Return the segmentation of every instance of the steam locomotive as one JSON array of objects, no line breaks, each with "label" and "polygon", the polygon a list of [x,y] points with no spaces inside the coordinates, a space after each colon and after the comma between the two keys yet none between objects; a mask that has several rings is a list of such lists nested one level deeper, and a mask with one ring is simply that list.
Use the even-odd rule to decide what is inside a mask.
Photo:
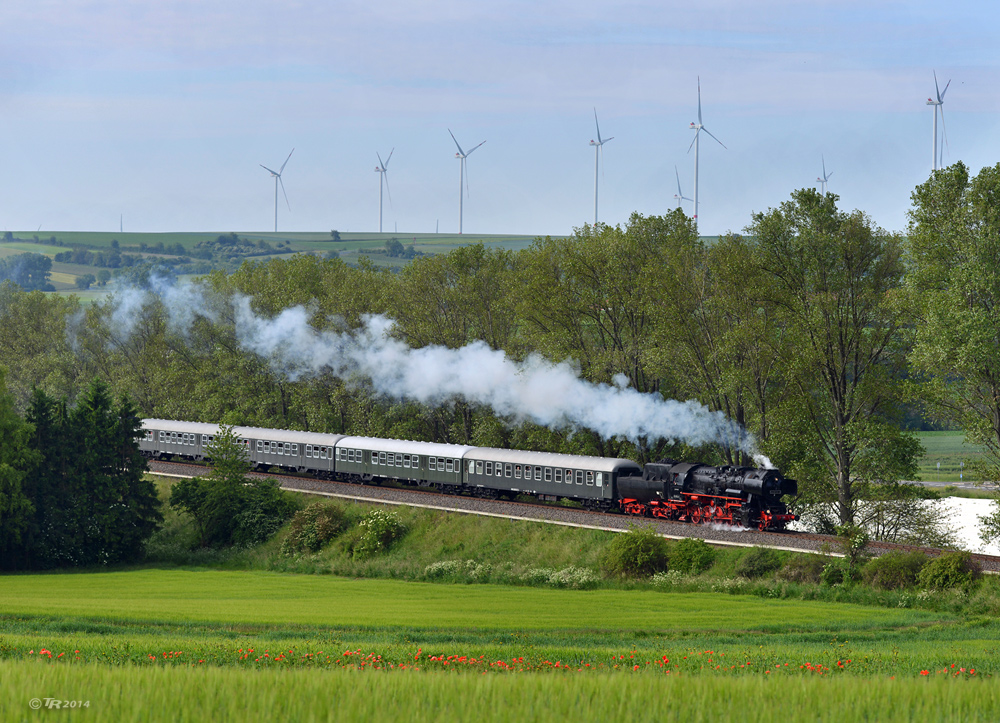
[{"label": "steam locomotive", "polygon": [[790,513],[782,497],[797,495],[797,482],[782,476],[777,470],[727,466],[717,467],[701,464],[664,460],[657,463],[645,464],[641,475],[618,476],[617,493],[621,509],[628,514],[659,517],[699,523],[723,523],[769,530],[783,530],[788,523],[799,518]]},{"label": "steam locomotive", "polygon": [[[779,531],[796,517],[788,513],[782,497],[797,494],[797,484],[774,470],[711,466],[667,460],[641,467],[631,460],[538,452],[249,427],[233,427],[246,447],[248,461],[261,472],[275,468],[322,478],[372,484],[390,481],[436,489],[445,493],[491,498],[529,495],[545,500],[571,499],[590,509],[694,522],[717,522]],[[220,425],[146,418],[139,446],[145,457],[161,459],[176,457],[203,461]]]}]

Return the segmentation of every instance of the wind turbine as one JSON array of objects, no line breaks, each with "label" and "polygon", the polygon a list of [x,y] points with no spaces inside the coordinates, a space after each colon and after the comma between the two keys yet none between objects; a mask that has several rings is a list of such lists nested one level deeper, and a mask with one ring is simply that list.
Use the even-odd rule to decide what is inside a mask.
[{"label": "wind turbine", "polygon": [[374,170],[380,174],[379,214],[379,233],[382,233],[382,218],[383,196],[382,192],[383,184],[383,180],[391,204],[391,193],[389,190],[387,176],[387,166],[394,151],[394,147],[385,161],[383,162],[378,152],[379,165]]},{"label": "wind turbine", "polygon": [[939,88],[938,82],[936,76],[936,71],[934,71],[935,89],[936,93],[935,98],[929,98],[926,104],[934,107],[932,166],[932,170],[938,170],[939,157],[938,150],[938,135],[937,124],[939,107],[940,109],[942,127],[944,131],[944,122],[943,105],[945,93],[950,85],[950,79],[942,92]]},{"label": "wind turbine", "polygon": [[599,167],[599,161],[603,154],[603,144],[613,139],[613,137],[602,139],[600,133],[598,120],[595,107],[594,111],[595,119],[595,123],[597,131],[597,141],[591,140],[590,145],[595,147],[595,193],[594,204],[595,208],[594,213],[594,227],[598,222],[598,189]]},{"label": "wind turbine", "polygon": [[696,131],[694,139],[689,147],[688,152],[690,153],[692,146],[694,149],[694,197],[693,202],[694,210],[693,219],[697,224],[698,218],[699,178],[698,174],[699,166],[699,145],[700,133],[703,131],[725,148],[724,144],[718,139],[703,125],[700,92],[700,75],[698,78],[698,123],[691,122],[689,128]]},{"label": "wind turbine", "polygon": [[260,163],[261,167],[268,171],[275,180],[275,222],[274,229],[276,234],[277,230],[277,220],[278,198],[278,186],[281,185],[281,189],[286,201],[287,206],[290,212],[290,205],[288,202],[287,195],[283,186],[283,182],[281,179],[281,175],[294,150],[294,147],[278,171],[274,171]]},{"label": "wind turbine", "polygon": [[450,134],[458,149],[458,153],[454,154],[456,158],[460,159],[460,206],[459,229],[460,236],[463,231],[463,204],[464,200],[463,191],[463,187],[465,184],[467,193],[467,187],[465,179],[466,164],[466,160],[469,155],[479,147],[485,143],[485,140],[471,149],[467,152],[463,151],[457,140],[448,128]]},{"label": "wind turbine", "polygon": [[832,176],[832,172],[828,174],[825,168],[825,158],[821,155],[822,166],[823,172],[822,176],[817,178],[817,182],[821,184],[821,194],[825,197],[827,190],[827,184],[830,176]]},{"label": "wind turbine", "polygon": [[683,196],[679,179],[679,173],[675,164],[675,175],[677,183],[677,194],[674,195],[674,198],[677,199],[677,207],[681,208],[682,204],[682,200],[693,201],[690,198]]}]

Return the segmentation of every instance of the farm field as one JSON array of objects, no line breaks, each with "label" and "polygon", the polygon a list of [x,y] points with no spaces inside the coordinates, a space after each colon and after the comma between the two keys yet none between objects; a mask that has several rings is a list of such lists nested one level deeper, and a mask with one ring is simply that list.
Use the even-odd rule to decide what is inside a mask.
[{"label": "farm field", "polygon": [[548,720],[557,717],[657,720],[987,720],[1000,715],[1000,691],[989,677],[997,672],[1000,625],[991,620],[960,619],[947,613],[701,593],[674,593],[639,590],[545,590],[484,585],[442,585],[251,572],[166,569],[144,569],[106,573],[15,575],[0,577],[0,718],[26,718],[30,698],[90,701],[90,709],[68,710],[69,718],[203,720],[245,719],[248,711],[278,711],[291,720],[430,719]]},{"label": "farm field", "polygon": [[970,480],[970,464],[983,456],[981,448],[965,443],[963,432],[957,431],[937,431],[933,432],[917,432],[916,436],[925,449],[925,453],[919,464],[920,480],[925,481],[957,482]]}]

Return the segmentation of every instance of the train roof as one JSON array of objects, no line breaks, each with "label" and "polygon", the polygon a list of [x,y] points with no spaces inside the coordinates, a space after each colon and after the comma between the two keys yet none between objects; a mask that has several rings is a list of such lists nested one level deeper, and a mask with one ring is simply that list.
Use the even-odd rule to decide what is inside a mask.
[{"label": "train roof", "polygon": [[[333,446],[346,435],[262,428],[243,426],[232,426],[233,432],[241,438],[253,440],[259,439],[271,441]],[[143,429],[216,435],[221,427],[217,424],[156,419],[144,419],[142,423]]]},{"label": "train roof", "polygon": [[631,460],[618,458],[609,458],[531,451],[490,448],[474,448],[473,452],[468,455],[468,459],[508,463],[516,463],[543,466],[582,469],[606,472],[616,472],[624,468],[641,469],[638,464]]},{"label": "train roof", "polygon": [[338,447],[353,447],[373,451],[445,457],[462,458],[470,451],[476,449],[472,446],[405,440],[364,437],[344,437],[338,443]]}]

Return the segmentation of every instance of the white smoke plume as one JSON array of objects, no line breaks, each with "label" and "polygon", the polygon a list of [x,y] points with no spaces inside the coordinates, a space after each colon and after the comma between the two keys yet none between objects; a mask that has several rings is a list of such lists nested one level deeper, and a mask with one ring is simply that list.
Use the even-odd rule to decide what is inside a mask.
[{"label": "white smoke plume", "polygon": [[328,372],[338,377],[365,377],[380,394],[434,406],[458,399],[489,407],[501,416],[553,428],[586,427],[606,438],[681,440],[693,446],[722,441],[753,454],[753,439],[747,432],[721,414],[695,401],[679,402],[640,392],[626,386],[624,376],[615,385],[597,384],[582,379],[568,362],[554,363],[534,354],[521,363],[479,341],[454,349],[435,345],[416,349],[391,336],[393,321],[382,316],[367,317],[362,328],[352,332],[319,331],[309,324],[309,312],[303,307],[288,308],[272,319],[254,314],[248,298],[236,300],[236,333],[241,346],[269,360],[275,370],[292,379]]},{"label": "white smoke plume", "polygon": [[[719,442],[752,454],[760,466],[772,467],[768,459],[758,454],[753,436],[723,414],[694,401],[665,400],[657,394],[645,394],[627,386],[627,379],[620,374],[613,385],[584,381],[569,362],[554,363],[535,354],[520,362],[478,340],[458,349],[434,345],[415,349],[391,335],[394,322],[383,316],[368,316],[360,329],[345,332],[319,330],[309,323],[311,313],[302,306],[288,308],[272,318],[255,313],[248,297],[237,296],[232,300],[236,337],[241,347],[266,359],[275,371],[292,380],[328,374],[344,379],[363,380],[379,394],[432,406],[459,400],[489,407],[501,417],[534,423],[551,428],[589,428],[606,439],[614,438],[681,441],[693,446]],[[216,321],[219,299],[208,299],[199,286],[157,282],[150,290],[118,289],[112,297],[110,322],[126,335],[134,330],[140,307],[158,297],[167,311],[170,329],[185,336],[199,314]]]}]

